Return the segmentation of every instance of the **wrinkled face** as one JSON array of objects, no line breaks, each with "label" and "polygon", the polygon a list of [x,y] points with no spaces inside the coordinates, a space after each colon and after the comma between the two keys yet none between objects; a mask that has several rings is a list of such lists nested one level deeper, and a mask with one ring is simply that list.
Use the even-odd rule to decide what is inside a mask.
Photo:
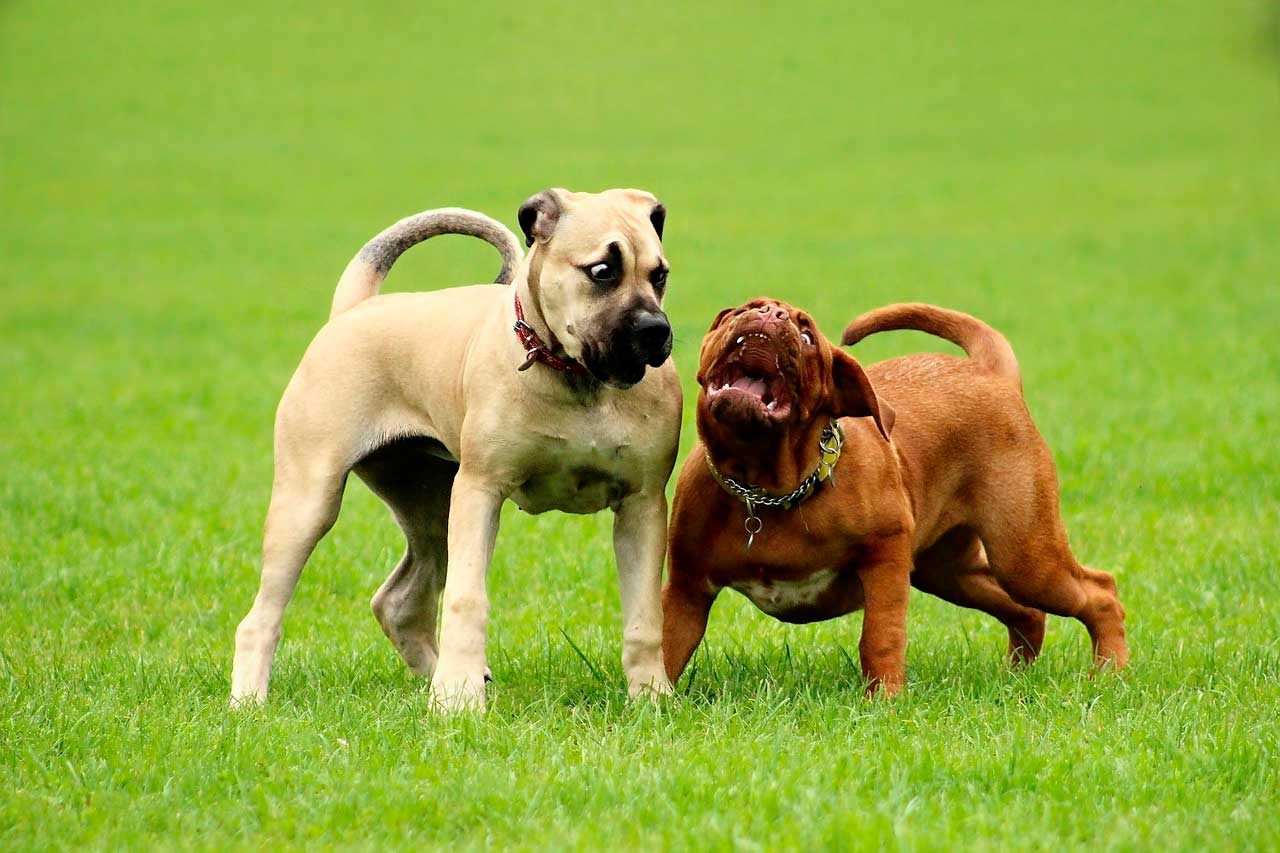
[{"label": "wrinkled face", "polygon": [[547,326],[568,355],[583,363],[598,380],[622,388],[642,380],[647,367],[661,366],[671,354],[672,330],[662,307],[669,268],[662,251],[661,234],[666,211],[650,193],[634,190],[612,190],[598,194],[574,193],[556,189],[534,196],[520,209],[520,224],[531,247],[528,280]]},{"label": "wrinkled face", "polygon": [[771,299],[755,299],[740,307],[721,312],[704,340],[698,377],[706,410],[713,419],[746,430],[774,429],[812,417],[830,397],[831,350],[810,316],[790,305]]}]

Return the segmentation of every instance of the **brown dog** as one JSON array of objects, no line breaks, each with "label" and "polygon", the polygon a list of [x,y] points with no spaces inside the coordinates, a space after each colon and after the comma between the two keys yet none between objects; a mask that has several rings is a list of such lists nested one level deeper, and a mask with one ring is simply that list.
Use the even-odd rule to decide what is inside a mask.
[{"label": "brown dog", "polygon": [[681,468],[671,521],[669,577],[663,593],[665,667],[674,683],[703,637],[713,600],[725,586],[740,591],[766,612],[786,622],[811,622],[866,609],[859,653],[869,691],[897,692],[904,683],[907,603],[910,585],[954,603],[988,612],[1008,627],[1010,660],[1028,662],[1038,656],[1047,612],[1079,619],[1091,634],[1096,664],[1123,667],[1128,658],[1123,611],[1112,575],[1080,565],[1072,555],[1060,516],[1054,462],[1024,403],[1016,359],[1005,337],[971,316],[923,304],[896,304],[865,314],[847,327],[841,343],[850,345],[879,330],[917,329],[955,342],[970,358],[920,353],[863,367],[824,338],[809,315],[777,300],[761,299],[719,313],[702,345],[696,422],[700,441]]}]

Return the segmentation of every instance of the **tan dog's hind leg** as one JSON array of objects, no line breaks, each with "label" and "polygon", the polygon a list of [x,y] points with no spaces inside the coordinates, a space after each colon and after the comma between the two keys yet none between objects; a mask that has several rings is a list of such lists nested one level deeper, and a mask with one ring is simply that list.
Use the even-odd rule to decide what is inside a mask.
[{"label": "tan dog's hind leg", "polygon": [[440,596],[445,578],[445,557],[443,542],[420,542],[413,544],[412,539],[397,566],[375,594],[371,603],[372,610],[384,632],[414,675],[429,676],[434,672],[438,657],[436,634]]},{"label": "tan dog's hind leg", "polygon": [[259,589],[251,609],[238,626],[232,676],[231,704],[263,702],[266,698],[273,659],[280,637],[284,611],[291,598],[302,570],[314,547],[332,526],[338,515],[347,471],[304,478],[288,465],[283,473],[279,462],[264,532],[263,561]]},{"label": "tan dog's hind leg", "polygon": [[356,467],[357,473],[390,507],[406,538],[406,551],[395,569],[373,596],[371,608],[383,630],[414,675],[429,676],[434,672],[438,656],[436,634],[441,593],[445,583],[447,559],[447,529],[451,487],[458,465],[427,455],[409,441],[393,443],[369,456]]},{"label": "tan dog's hind leg", "polygon": [[993,616],[1007,627],[1009,638],[1007,651],[1010,662],[1015,665],[1028,664],[1035,660],[1042,646],[1046,618],[1044,612],[1018,604],[999,583],[991,571],[981,542],[973,531],[963,528],[955,528],[918,556],[911,583],[922,591],[959,606],[980,610]]}]

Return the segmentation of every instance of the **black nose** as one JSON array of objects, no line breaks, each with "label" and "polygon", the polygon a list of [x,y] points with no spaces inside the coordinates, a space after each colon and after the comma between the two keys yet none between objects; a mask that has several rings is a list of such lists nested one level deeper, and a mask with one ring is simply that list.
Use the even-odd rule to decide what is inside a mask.
[{"label": "black nose", "polygon": [[670,325],[665,315],[661,312],[641,311],[634,316],[632,327],[637,349],[646,363],[655,367],[660,366],[670,354],[672,345],[672,334]]}]

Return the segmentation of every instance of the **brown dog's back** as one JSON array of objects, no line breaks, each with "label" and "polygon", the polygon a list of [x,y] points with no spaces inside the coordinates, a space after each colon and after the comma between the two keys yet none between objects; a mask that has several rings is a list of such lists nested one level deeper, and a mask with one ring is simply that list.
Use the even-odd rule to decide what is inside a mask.
[{"label": "brown dog's back", "polygon": [[876,332],[899,330],[913,330],[925,332],[952,342],[961,347],[977,365],[1014,382],[1021,390],[1021,379],[1017,361],[1011,346],[1005,337],[987,324],[968,314],[922,303],[898,303],[864,313],[846,327],[841,340],[842,345],[849,346]]},{"label": "brown dog's back", "polygon": [[899,413],[893,437],[902,466],[903,485],[912,497],[919,547],[927,547],[957,524],[972,524],[972,513],[997,502],[1029,503],[1045,488],[1057,490],[1051,456],[1025,405],[1016,357],[1006,337],[980,320],[963,313],[921,303],[889,305],[861,315],[845,329],[841,343],[851,345],[876,332],[899,330],[922,331],[950,341],[966,351],[968,359],[937,353],[912,354],[871,365],[866,370],[878,393]]}]

